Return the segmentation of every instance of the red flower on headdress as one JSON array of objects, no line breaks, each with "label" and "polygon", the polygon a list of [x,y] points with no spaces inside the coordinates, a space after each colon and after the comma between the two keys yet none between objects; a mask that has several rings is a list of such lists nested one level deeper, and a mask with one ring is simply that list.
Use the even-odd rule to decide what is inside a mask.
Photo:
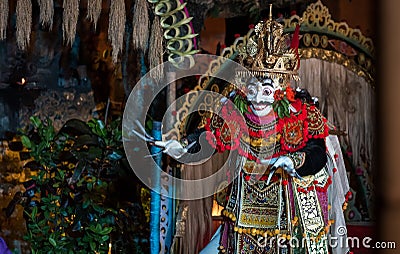
[{"label": "red flower on headdress", "polygon": [[274,95],[274,99],[275,101],[279,101],[285,98],[289,101],[291,102],[295,102],[295,93],[292,88],[288,86],[285,90],[279,90],[281,89],[275,90]]},{"label": "red flower on headdress", "polygon": [[235,39],[236,38],[239,38],[241,36],[239,35],[241,34],[238,33],[234,34]]},{"label": "red flower on headdress", "polygon": [[253,29],[255,27],[254,24],[250,24],[249,27],[249,29]]},{"label": "red flower on headdress", "polygon": [[277,101],[281,100],[283,99],[285,95],[283,90],[278,89],[278,91],[277,89],[274,93],[274,100]]},{"label": "red flower on headdress", "polygon": [[294,102],[295,100],[295,94],[291,87],[287,87],[285,91],[286,93],[286,97],[290,102]]}]

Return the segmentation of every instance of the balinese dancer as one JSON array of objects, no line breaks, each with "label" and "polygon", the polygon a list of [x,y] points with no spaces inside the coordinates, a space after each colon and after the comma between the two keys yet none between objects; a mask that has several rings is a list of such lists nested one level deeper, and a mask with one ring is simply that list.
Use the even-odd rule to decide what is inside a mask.
[{"label": "balinese dancer", "polygon": [[[210,115],[202,129],[206,131],[209,144],[219,152],[229,150],[237,153],[240,159],[235,168],[237,176],[231,185],[229,197],[222,213],[225,219],[211,243],[200,253],[242,253],[246,254],[277,253],[347,253],[347,248],[339,243],[339,238],[330,247],[331,238],[337,236],[337,229],[345,225],[341,208],[345,197],[340,197],[346,189],[347,180],[342,180],[334,176],[338,169],[344,172],[344,167],[337,160],[340,155],[336,140],[328,134],[329,129],[325,119],[307,92],[300,89],[293,90],[289,82],[294,79],[298,80],[299,57],[297,53],[298,43],[298,27],[290,44],[290,36],[283,34],[283,26],[272,19],[270,13],[270,18],[256,25],[253,34],[239,53],[239,62],[249,70],[249,74],[237,72],[238,83],[228,99],[233,103],[225,103],[218,114]],[[186,150],[183,145],[197,143],[201,131],[197,130],[186,138],[186,142],[171,141],[166,143],[166,153],[175,158],[180,158],[189,150],[197,150],[195,145]],[[331,185],[336,178],[340,182]]]}]

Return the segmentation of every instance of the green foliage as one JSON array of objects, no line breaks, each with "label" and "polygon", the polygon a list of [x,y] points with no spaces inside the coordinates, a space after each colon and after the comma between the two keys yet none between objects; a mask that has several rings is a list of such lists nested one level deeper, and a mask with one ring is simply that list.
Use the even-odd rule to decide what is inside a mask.
[{"label": "green foliage", "polygon": [[274,110],[277,114],[279,118],[290,117],[290,103],[288,99],[286,98],[284,98],[280,100],[275,100],[273,104],[273,108]]},{"label": "green foliage", "polygon": [[24,209],[27,228],[25,238],[31,245],[32,253],[108,253],[111,242],[113,253],[146,253],[147,243],[133,240],[138,238],[147,239],[146,225],[141,227],[131,222],[135,220],[145,221],[142,209],[120,198],[120,191],[119,180],[127,177],[132,172],[128,165],[122,144],[121,121],[115,121],[106,127],[101,120],[92,120],[87,123],[75,119],[67,121],[60,131],[56,133],[51,121],[41,121],[35,117],[31,117],[32,125],[21,138],[23,144],[29,151],[33,159],[29,167],[38,169],[37,174],[33,179],[35,186],[35,192],[32,196],[30,202],[26,202]]},{"label": "green foliage", "polygon": [[241,95],[236,95],[233,101],[235,105],[240,112],[241,114],[248,113],[248,104],[246,98],[245,98]]}]

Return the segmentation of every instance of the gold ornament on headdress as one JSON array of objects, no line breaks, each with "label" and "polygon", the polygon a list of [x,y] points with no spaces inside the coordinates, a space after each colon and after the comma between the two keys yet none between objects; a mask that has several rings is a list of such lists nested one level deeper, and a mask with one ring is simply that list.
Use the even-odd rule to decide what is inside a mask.
[{"label": "gold ornament on headdress", "polygon": [[[269,20],[259,22],[254,29],[255,34],[249,37],[247,44],[242,47],[239,51],[239,60],[242,65],[248,69],[251,74],[257,77],[264,78],[268,77],[273,79],[279,77],[281,77],[288,81],[288,80],[293,79],[298,80],[299,57],[297,52],[298,46],[298,29],[296,29],[291,45],[287,45],[290,40],[290,34],[283,34],[283,25],[272,19],[272,5],[270,5]],[[245,76],[247,73],[241,72],[238,76]]]}]

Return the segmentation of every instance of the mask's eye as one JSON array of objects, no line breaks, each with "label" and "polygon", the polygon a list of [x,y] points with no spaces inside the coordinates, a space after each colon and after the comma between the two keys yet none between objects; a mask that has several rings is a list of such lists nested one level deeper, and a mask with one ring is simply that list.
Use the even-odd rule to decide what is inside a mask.
[{"label": "mask's eye", "polygon": [[272,90],[268,88],[264,88],[263,90],[263,94],[264,96],[268,96],[272,94]]},{"label": "mask's eye", "polygon": [[248,86],[247,88],[247,92],[249,96],[255,96],[257,93],[257,91],[256,87],[252,86]]}]

